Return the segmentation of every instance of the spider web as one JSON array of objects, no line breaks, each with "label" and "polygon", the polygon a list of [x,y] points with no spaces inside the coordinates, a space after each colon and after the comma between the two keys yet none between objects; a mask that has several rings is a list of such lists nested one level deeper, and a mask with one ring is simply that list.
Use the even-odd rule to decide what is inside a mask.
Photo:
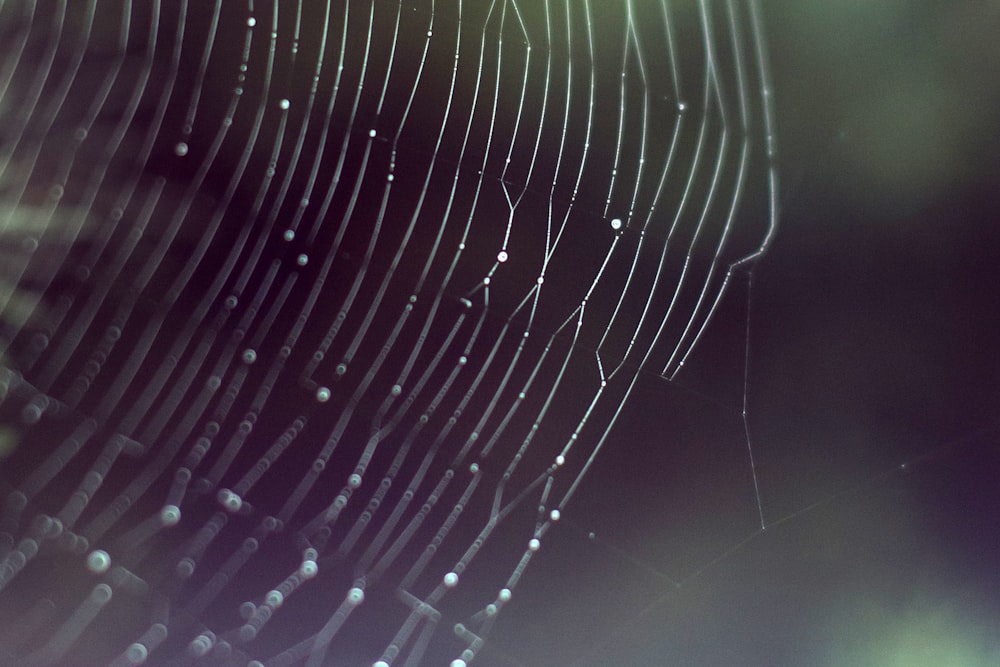
[{"label": "spider web", "polygon": [[[3,192],[2,393],[7,448],[0,533],[3,614],[18,621],[0,644],[6,660],[29,665],[103,663],[286,665],[470,663],[490,647],[486,638],[516,604],[520,581],[605,449],[616,448],[616,426],[643,378],[682,383],[730,295],[748,295],[750,270],[769,245],[777,225],[775,151],[766,48],[757,2],[581,2],[113,3],[5,2],[0,8],[4,54],[0,66],[0,186]],[[735,319],[736,354],[717,360],[734,384],[708,382],[700,403],[742,420],[743,486],[759,528],[766,525],[745,414],[749,311]]]}]

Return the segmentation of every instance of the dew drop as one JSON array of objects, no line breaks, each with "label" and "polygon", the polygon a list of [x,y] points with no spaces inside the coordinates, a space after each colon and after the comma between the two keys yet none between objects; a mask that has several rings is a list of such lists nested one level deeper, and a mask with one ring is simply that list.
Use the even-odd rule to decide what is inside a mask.
[{"label": "dew drop", "polygon": [[89,571],[95,574],[102,574],[108,571],[111,565],[111,559],[108,553],[103,550],[94,550],[87,556],[86,565]]}]

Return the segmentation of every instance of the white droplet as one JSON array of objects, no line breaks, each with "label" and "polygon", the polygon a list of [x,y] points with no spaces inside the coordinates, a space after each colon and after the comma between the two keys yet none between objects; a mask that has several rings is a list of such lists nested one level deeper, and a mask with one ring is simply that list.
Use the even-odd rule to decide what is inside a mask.
[{"label": "white droplet", "polygon": [[149,652],[147,647],[141,643],[137,642],[130,645],[125,652],[125,657],[129,664],[134,665],[143,664],[148,657]]},{"label": "white droplet", "polygon": [[308,262],[308,255],[304,254],[299,254],[296,260],[298,266],[306,266]]},{"label": "white droplet", "polygon": [[350,605],[355,606],[359,605],[364,599],[364,592],[361,588],[355,587],[350,589],[347,596],[347,600]]},{"label": "white droplet", "polygon": [[327,401],[330,399],[331,395],[329,388],[325,387],[319,387],[316,392],[316,400],[322,403]]},{"label": "white droplet", "polygon": [[613,218],[610,224],[613,230],[620,230],[624,224],[620,218]]},{"label": "white droplet", "polygon": [[444,585],[448,588],[452,588],[456,586],[458,582],[459,578],[457,573],[453,572],[449,572],[444,576],[443,581]]},{"label": "white droplet", "polygon": [[550,513],[550,519],[553,521],[557,521],[559,520],[561,515],[560,510],[556,509],[552,509]]},{"label": "white droplet", "polygon": [[290,101],[287,99],[282,99],[279,103],[279,107],[283,110],[288,110],[290,107]]},{"label": "white droplet", "polygon": [[188,144],[185,142],[179,142],[174,146],[174,151],[177,156],[184,156],[188,154],[189,148]]},{"label": "white droplet", "polygon": [[509,258],[509,253],[505,250],[501,250],[497,256],[497,261],[500,263],[505,263]]},{"label": "white droplet", "polygon": [[215,642],[214,636],[210,636],[206,634],[201,634],[190,642],[188,649],[195,657],[200,657],[205,655],[211,649]]},{"label": "white droplet", "polygon": [[228,489],[221,489],[218,493],[217,498],[218,502],[223,506],[223,508],[232,513],[238,512],[242,507],[242,500],[240,496]]},{"label": "white droplet", "polygon": [[312,579],[318,572],[318,564],[313,560],[304,560],[300,566],[299,571],[300,576],[306,579]]},{"label": "white droplet", "polygon": [[247,26],[253,28],[256,24],[256,19],[253,17],[251,17],[247,19]]},{"label": "white droplet", "polygon": [[244,363],[249,365],[254,363],[257,358],[257,354],[255,350],[250,347],[243,352],[242,359]]},{"label": "white droplet", "polygon": [[93,574],[103,574],[111,567],[111,559],[109,554],[103,550],[93,550],[88,556],[86,562],[87,567]]},{"label": "white droplet", "polygon": [[556,458],[555,462],[557,466],[561,466],[564,465],[565,461],[565,457],[561,454],[556,457]]},{"label": "white droplet", "polygon": [[283,235],[283,239],[287,242],[291,242],[295,238],[295,234],[294,230],[286,229]]},{"label": "white droplet", "polygon": [[369,132],[369,137],[372,138],[376,137],[376,133],[377,134],[375,129],[371,129]]},{"label": "white droplet", "polygon": [[504,588],[499,591],[498,599],[502,602],[506,602],[511,599],[512,593],[509,588]]},{"label": "white droplet", "polygon": [[161,509],[160,516],[160,521],[165,526],[172,526],[177,524],[181,517],[181,510],[175,505],[166,505]]},{"label": "white droplet", "polygon": [[540,547],[540,541],[536,538],[532,538],[529,542],[528,549],[533,552],[537,551]]},{"label": "white droplet", "polygon": [[349,477],[348,484],[352,489],[356,489],[360,487],[362,483],[362,479],[361,475],[355,473]]}]

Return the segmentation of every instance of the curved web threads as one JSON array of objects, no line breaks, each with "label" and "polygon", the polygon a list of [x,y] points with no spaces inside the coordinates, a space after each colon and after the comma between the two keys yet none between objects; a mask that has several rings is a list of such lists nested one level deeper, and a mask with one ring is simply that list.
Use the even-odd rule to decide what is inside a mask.
[{"label": "curved web threads", "polygon": [[737,276],[766,250],[777,224],[774,138],[766,51],[757,3],[436,2],[56,3],[55,11],[27,1],[0,4],[0,113],[3,267],[0,399],[13,450],[4,463],[0,539],[0,601],[24,627],[0,644],[5,660],[59,665],[73,646],[88,660],[132,664],[321,665],[337,656],[351,663],[417,665],[423,660],[475,661],[524,574],[604,446],[614,447],[615,423],[642,375],[678,376]]}]

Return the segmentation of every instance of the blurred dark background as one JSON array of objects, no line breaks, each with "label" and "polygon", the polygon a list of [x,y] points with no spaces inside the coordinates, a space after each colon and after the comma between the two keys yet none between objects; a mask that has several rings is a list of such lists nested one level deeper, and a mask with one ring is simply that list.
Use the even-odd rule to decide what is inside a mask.
[{"label": "blurred dark background", "polygon": [[[810,2],[763,2],[775,86],[782,186],[781,229],[773,248],[755,272],[751,297],[749,419],[767,530],[742,543],[754,527],[754,500],[731,481],[744,472],[719,467],[718,448],[740,446],[741,426],[678,387],[650,382],[619,437],[625,444],[593,471],[574,507],[572,530],[562,531],[529,576],[529,590],[540,590],[523,611],[524,624],[503,625],[494,642],[531,665],[693,664],[708,665],[989,665],[1000,663],[1000,574],[1000,457],[997,407],[1000,402],[998,260],[1000,256],[1000,87],[994,74],[1000,67],[1000,7],[994,2]],[[698,363],[713,364],[712,342],[676,384],[698,387]],[[746,291],[735,290],[728,304],[737,312],[746,306]],[[717,350],[740,343],[734,335]],[[550,622],[531,626],[539,614]]]}]

